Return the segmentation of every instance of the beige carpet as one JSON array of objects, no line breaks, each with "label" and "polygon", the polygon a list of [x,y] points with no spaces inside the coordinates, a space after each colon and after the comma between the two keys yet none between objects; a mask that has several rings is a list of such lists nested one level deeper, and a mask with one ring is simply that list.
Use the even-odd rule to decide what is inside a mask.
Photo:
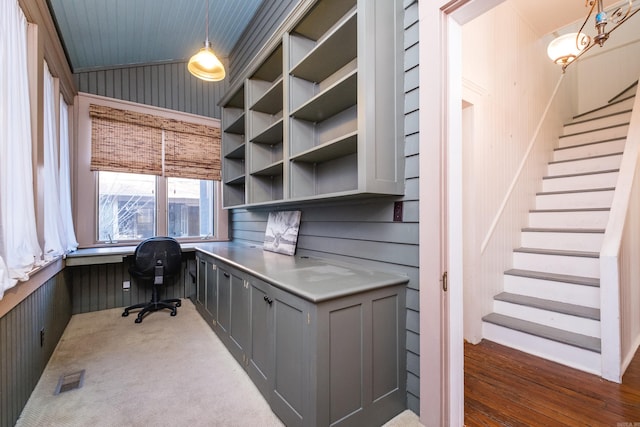
[{"label": "beige carpet", "polygon": [[[34,426],[231,426],[282,426],[249,378],[196,311],[192,303],[186,299],[175,317],[169,316],[169,311],[153,313],[145,318],[141,324],[134,324],[135,314],[123,319],[120,309],[74,315],[16,425],[21,427]],[[83,387],[54,395],[59,377],[86,369]],[[419,426],[418,417],[409,410],[388,422],[387,427],[408,427]]]}]

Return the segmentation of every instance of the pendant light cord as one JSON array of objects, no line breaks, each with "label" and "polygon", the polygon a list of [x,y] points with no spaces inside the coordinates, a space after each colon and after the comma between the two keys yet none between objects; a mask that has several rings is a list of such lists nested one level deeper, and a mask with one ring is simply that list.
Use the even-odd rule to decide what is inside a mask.
[{"label": "pendant light cord", "polygon": [[208,45],[208,35],[209,17],[209,6],[210,0],[207,0],[206,18],[206,42]]}]

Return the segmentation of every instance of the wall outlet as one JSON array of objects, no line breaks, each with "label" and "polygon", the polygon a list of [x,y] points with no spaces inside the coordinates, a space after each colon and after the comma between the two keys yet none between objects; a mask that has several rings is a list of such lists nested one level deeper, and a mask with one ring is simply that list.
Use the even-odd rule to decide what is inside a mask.
[{"label": "wall outlet", "polygon": [[123,291],[125,291],[125,292],[130,290],[130,281],[123,281]]},{"label": "wall outlet", "polygon": [[395,203],[394,201],[393,220],[395,222],[402,222],[403,220],[403,202],[401,201],[396,201]]}]

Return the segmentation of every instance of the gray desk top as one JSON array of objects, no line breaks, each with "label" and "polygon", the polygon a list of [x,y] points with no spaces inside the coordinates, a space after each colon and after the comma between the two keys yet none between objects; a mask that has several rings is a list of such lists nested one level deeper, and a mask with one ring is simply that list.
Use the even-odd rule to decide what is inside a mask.
[{"label": "gray desk top", "polygon": [[409,280],[407,276],[371,270],[364,267],[316,257],[290,256],[264,251],[261,246],[253,246],[230,243],[205,243],[196,245],[196,249],[228,264],[238,269],[296,295],[316,303],[353,294],[405,283]]},{"label": "gray desk top", "polygon": [[[182,243],[183,251],[200,251],[251,275],[291,293],[315,303],[408,282],[408,277],[398,274],[370,270],[365,267],[317,257],[291,256],[264,251],[261,245],[254,246],[229,242]],[[66,266],[73,266],[123,262],[123,257],[134,254],[135,246],[112,246],[106,247],[81,249],[67,255]]]}]

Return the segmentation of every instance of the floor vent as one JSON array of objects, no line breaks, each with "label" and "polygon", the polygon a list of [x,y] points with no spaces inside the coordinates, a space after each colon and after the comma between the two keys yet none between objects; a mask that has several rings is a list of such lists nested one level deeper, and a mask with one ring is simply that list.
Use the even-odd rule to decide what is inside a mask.
[{"label": "floor vent", "polygon": [[84,378],[85,370],[82,370],[74,373],[63,375],[60,378],[57,384],[54,394],[57,395],[61,393],[75,389],[81,388],[84,382]]}]

